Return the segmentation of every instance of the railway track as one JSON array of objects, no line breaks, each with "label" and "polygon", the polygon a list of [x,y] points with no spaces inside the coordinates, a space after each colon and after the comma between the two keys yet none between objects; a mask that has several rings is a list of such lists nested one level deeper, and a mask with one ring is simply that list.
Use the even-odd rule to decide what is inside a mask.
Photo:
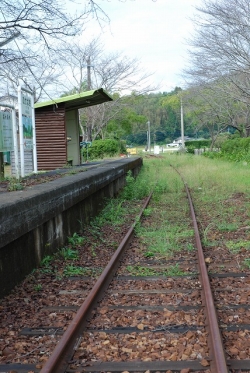
[{"label": "railway track", "polygon": [[[185,188],[179,201],[180,207],[168,215],[167,210],[171,203],[171,196],[151,202],[151,195],[146,199],[138,216],[130,228],[122,230],[123,238],[115,251],[110,248],[110,241],[102,254],[103,267],[98,269],[96,276],[72,276],[67,279],[53,279],[52,286],[61,288],[63,282],[64,289],[57,293],[45,294],[34,301],[26,301],[30,314],[45,312],[48,322],[41,325],[38,315],[30,325],[19,325],[12,333],[17,342],[12,342],[9,328],[5,335],[9,337],[7,347],[1,339],[0,372],[39,372],[43,373],[76,372],[183,372],[229,373],[250,371],[250,271],[243,271],[239,263],[245,258],[229,254],[221,247],[202,247],[199,231],[202,225],[202,213],[197,222],[189,189],[184,182]],[[172,249],[168,255],[155,255],[147,243],[157,240],[153,233],[154,226],[162,225],[174,225],[179,237],[179,250]],[[7,316],[6,306],[11,303],[7,301],[1,305],[0,311]],[[93,255],[90,255],[89,268],[93,269],[94,263]],[[22,349],[17,358],[15,352],[18,342]],[[9,315],[2,322],[14,322]],[[164,245],[168,244],[166,237],[170,234],[166,230]],[[31,345],[28,340],[32,340],[34,352]],[[183,230],[181,236],[178,226]],[[110,232],[110,236],[118,233]],[[134,230],[138,233],[133,237]]]}]

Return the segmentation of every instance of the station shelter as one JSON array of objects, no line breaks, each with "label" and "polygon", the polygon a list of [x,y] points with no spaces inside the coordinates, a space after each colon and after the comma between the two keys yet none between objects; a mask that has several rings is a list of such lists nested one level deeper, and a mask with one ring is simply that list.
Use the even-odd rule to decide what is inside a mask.
[{"label": "station shelter", "polygon": [[37,103],[34,105],[35,111],[36,138],[37,158],[37,165],[38,171],[45,170],[52,170],[64,167],[68,164],[73,165],[79,165],[81,162],[79,124],[79,116],[78,111],[79,109],[101,104],[113,100],[102,88],[95,90],[93,90],[59,98],[51,101]]}]

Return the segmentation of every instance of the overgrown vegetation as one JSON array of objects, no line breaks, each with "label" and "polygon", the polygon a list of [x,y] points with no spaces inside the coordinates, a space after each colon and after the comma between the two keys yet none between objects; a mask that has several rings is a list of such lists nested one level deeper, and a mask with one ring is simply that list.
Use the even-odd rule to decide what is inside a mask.
[{"label": "overgrown vegetation", "polygon": [[68,237],[68,241],[71,246],[75,247],[83,244],[84,240],[84,237],[80,236],[76,232],[71,236],[73,237]]},{"label": "overgrown vegetation", "polygon": [[[126,178],[126,185],[118,197],[106,202],[106,206],[98,216],[90,222],[89,231],[96,240],[92,241],[81,233],[74,233],[68,240],[68,245],[62,248],[53,256],[48,255],[41,261],[41,272],[60,276],[96,276],[100,273],[101,269],[80,266],[78,261],[81,250],[81,246],[87,243],[89,251],[94,259],[97,254],[97,242],[105,244],[108,240],[108,245],[115,250],[118,244],[102,234],[102,227],[111,227],[119,230],[128,216],[135,217],[140,208],[142,199],[149,195],[149,191],[153,190],[152,204],[148,206],[143,215],[143,221],[136,223],[135,229],[138,242],[138,251],[145,262],[160,258],[166,262],[177,254],[181,256],[186,251],[191,254],[195,247],[193,230],[190,220],[189,208],[184,191],[184,185],[175,168],[181,173],[192,192],[192,198],[198,211],[203,212],[206,218],[199,222],[203,245],[217,247],[221,247],[232,255],[236,255],[250,249],[248,238],[237,238],[241,226],[248,227],[250,223],[249,204],[250,171],[243,165],[237,164],[216,159],[211,160],[205,157],[195,157],[189,154],[176,154],[144,159],[144,164],[140,173],[135,179],[130,171]],[[141,262],[136,265],[128,266],[127,270],[131,275],[140,276],[152,276],[162,275],[166,276],[185,275],[187,271],[176,264],[169,264],[160,268],[150,268]],[[246,201],[241,205],[235,205],[233,197],[238,195],[243,196]],[[65,263],[63,270],[58,274],[57,265],[57,259],[63,259]],[[242,261],[240,265],[247,267],[248,261]],[[239,219],[237,214],[239,210],[241,214]],[[244,213],[245,220],[241,220]]]},{"label": "overgrown vegetation", "polygon": [[241,250],[242,249],[246,249],[250,250],[250,241],[246,240],[240,240],[236,242],[234,241],[230,241],[226,242],[226,245],[230,252],[232,252],[234,254],[238,254]]},{"label": "overgrown vegetation", "polygon": [[4,179],[7,181],[8,181],[8,191],[10,192],[15,191],[22,190],[24,189],[24,185],[18,180],[14,177],[8,177]]},{"label": "overgrown vegetation", "polygon": [[123,190],[121,194],[121,198],[127,200],[139,200],[143,198],[148,195],[152,186],[152,184],[146,174],[146,172],[144,168],[138,178],[133,177],[132,173],[133,172],[129,171],[126,178],[126,185]]},{"label": "overgrown vegetation", "polygon": [[[101,236],[101,228],[106,225],[119,228],[123,223],[126,217],[131,215],[134,216],[138,210],[138,206],[133,203],[129,204],[126,202],[131,201],[138,201],[148,195],[150,186],[148,171],[146,166],[137,178],[133,177],[131,172],[128,172],[126,179],[126,185],[118,197],[107,201],[107,203],[100,214],[91,221],[89,226],[89,230],[94,237],[100,242],[105,243],[109,238]],[[72,276],[98,276],[102,270],[88,267],[82,267],[76,264],[80,255],[81,246],[83,246],[87,242],[93,258],[96,257],[96,243],[91,241],[81,233],[75,232],[72,236],[68,237],[68,245],[58,250],[55,254],[46,256],[42,259],[40,271],[45,274],[54,274],[57,278]],[[63,259],[65,262],[64,268],[62,272],[58,273],[58,268],[57,261]],[[109,241],[109,247],[114,246],[114,251],[117,247],[118,243]]]},{"label": "overgrown vegetation", "polygon": [[63,274],[65,277],[76,276],[90,276],[94,277],[101,274],[101,273],[103,269],[101,268],[83,267],[71,265],[67,265],[64,269]]},{"label": "overgrown vegetation", "polygon": [[222,159],[234,162],[244,162],[246,166],[250,161],[250,138],[240,138],[236,137],[238,138],[229,139],[225,140],[221,145],[220,151],[218,152],[208,152],[204,154],[206,156],[210,158],[215,158]]},{"label": "overgrown vegetation", "polygon": [[195,149],[202,149],[207,150],[207,148],[209,148],[211,144],[211,140],[193,140],[185,142],[185,146],[188,153],[193,154],[194,154]]},{"label": "overgrown vegetation", "polygon": [[79,258],[79,252],[76,250],[71,249],[70,247],[65,247],[67,248],[61,248],[63,249],[59,250],[59,257],[60,255],[63,259],[68,260],[75,260]]},{"label": "overgrown vegetation", "polygon": [[124,142],[112,139],[107,139],[105,140],[96,140],[91,143],[91,146],[86,147],[82,148],[82,152],[84,159],[91,159],[89,160],[98,159],[102,159],[105,157],[112,157],[121,153],[126,153],[126,148]]}]

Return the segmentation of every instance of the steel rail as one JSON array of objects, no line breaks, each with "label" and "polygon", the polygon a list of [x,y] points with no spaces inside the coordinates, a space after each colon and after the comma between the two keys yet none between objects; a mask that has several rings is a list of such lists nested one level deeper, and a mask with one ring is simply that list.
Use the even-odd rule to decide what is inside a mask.
[{"label": "steel rail", "polygon": [[198,262],[200,279],[204,294],[205,311],[208,323],[207,325],[209,334],[210,345],[212,352],[211,360],[210,364],[211,372],[216,373],[228,373],[229,371],[226,361],[221,335],[218,323],[217,315],[215,307],[209,279],[202,246],[197,222],[192,200],[189,189],[187,185],[183,179],[189,203],[192,220],[195,233],[195,237],[198,254]]},{"label": "steel rail", "polygon": [[90,313],[101,295],[105,290],[109,284],[119,265],[123,252],[130,242],[133,235],[134,229],[137,221],[141,219],[143,212],[147,207],[152,195],[152,191],[147,198],[135,222],[131,226],[107,265],[83,303],[52,353],[52,354],[39,373],[60,373],[65,372],[70,360],[71,360],[77,345],[80,341],[81,335]]}]

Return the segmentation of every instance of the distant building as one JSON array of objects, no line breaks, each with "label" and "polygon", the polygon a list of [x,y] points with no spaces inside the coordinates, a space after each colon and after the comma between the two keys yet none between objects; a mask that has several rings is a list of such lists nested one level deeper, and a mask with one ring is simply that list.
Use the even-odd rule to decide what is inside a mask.
[{"label": "distant building", "polygon": [[[180,137],[174,140],[173,141],[174,144],[181,144],[182,142],[182,138]],[[191,139],[191,138],[187,136],[184,136],[184,142],[192,140]]]}]

